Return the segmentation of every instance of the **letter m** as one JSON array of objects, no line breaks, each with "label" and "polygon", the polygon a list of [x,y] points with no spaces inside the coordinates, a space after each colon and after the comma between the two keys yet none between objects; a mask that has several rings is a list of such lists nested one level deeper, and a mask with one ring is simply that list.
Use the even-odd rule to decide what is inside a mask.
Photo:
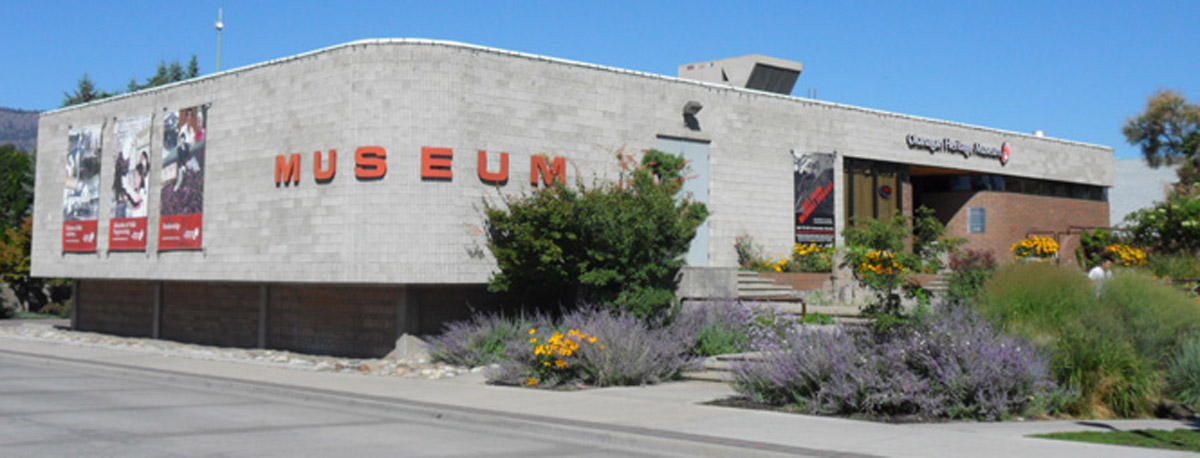
[{"label": "letter m", "polygon": [[289,158],[284,155],[277,155],[275,159],[275,182],[278,187],[281,183],[286,185],[295,184],[299,185],[300,175],[300,167],[301,157],[299,153],[294,153]]},{"label": "letter m", "polygon": [[556,181],[560,184],[565,184],[565,158],[561,157],[554,157],[548,166],[546,162],[547,157],[544,155],[534,155],[531,160],[530,183],[534,187],[538,186],[539,176],[542,178],[542,183],[546,186],[550,186]]}]

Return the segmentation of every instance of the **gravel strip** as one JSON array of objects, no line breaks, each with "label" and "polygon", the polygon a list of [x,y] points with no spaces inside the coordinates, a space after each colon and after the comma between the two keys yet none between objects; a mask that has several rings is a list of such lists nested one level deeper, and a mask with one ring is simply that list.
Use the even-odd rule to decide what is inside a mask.
[{"label": "gravel strip", "polygon": [[299,370],[322,372],[353,373],[374,376],[387,376],[436,380],[452,378],[462,375],[482,372],[486,367],[469,368],[433,362],[427,359],[405,360],[391,358],[375,359],[361,359],[303,354],[280,350],[231,348],[191,344],[155,339],[123,337],[57,328],[50,325],[26,322],[15,326],[0,326],[0,337],[22,340],[46,341],[80,346],[114,348],[165,356],[253,364]]}]

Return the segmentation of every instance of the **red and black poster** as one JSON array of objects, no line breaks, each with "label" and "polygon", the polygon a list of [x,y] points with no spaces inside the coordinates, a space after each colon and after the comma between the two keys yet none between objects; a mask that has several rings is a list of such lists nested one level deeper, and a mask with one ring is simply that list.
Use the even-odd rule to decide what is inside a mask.
[{"label": "red and black poster", "polygon": [[827,153],[799,153],[793,150],[794,166],[795,214],[795,242],[803,243],[833,244],[835,239],[834,214],[834,155]]},{"label": "red and black poster", "polygon": [[163,123],[162,162],[160,200],[161,214],[158,235],[158,251],[185,250],[197,250],[202,248],[202,221],[205,166],[206,125],[207,105],[182,109],[176,112],[164,112]]},{"label": "red and black poster", "polygon": [[96,252],[96,246],[100,175],[101,139],[102,125],[92,125],[69,130],[68,148],[65,167],[63,210],[62,246],[64,252]]},{"label": "red and black poster", "polygon": [[148,181],[150,170],[150,156],[151,118],[147,116],[121,120],[116,123],[116,145],[118,149],[114,155],[115,159],[111,213],[109,223],[109,251],[144,251],[146,247],[148,198],[149,194]]}]

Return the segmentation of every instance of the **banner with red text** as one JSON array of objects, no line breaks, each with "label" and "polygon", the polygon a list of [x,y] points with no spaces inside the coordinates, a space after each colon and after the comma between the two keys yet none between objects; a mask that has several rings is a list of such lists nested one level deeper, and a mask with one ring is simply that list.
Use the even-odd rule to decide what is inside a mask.
[{"label": "banner with red text", "polygon": [[102,124],[69,129],[68,148],[65,167],[65,176],[63,200],[63,215],[62,246],[64,252],[96,252],[97,226],[99,199],[101,142]]},{"label": "banner with red text", "polygon": [[793,151],[794,164],[795,228],[795,242],[806,243],[833,244],[835,235],[834,220],[834,155],[825,153],[800,153]]},{"label": "banner with red text", "polygon": [[202,221],[205,172],[205,156],[207,104],[164,113],[163,122],[162,162],[160,200],[161,215],[158,236],[158,251],[181,250],[199,250],[202,246]]},{"label": "banner with red text", "polygon": [[150,155],[151,118],[147,116],[121,120],[116,123],[116,147],[113,188],[109,226],[109,251],[143,251],[146,247],[148,197],[148,175],[150,171]]}]

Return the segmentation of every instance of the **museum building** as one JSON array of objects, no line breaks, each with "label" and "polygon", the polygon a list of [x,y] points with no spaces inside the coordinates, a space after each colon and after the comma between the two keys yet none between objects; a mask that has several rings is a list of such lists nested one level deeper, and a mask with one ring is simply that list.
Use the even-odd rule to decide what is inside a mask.
[{"label": "museum building", "polygon": [[676,78],[452,42],[388,38],[354,42],[41,114],[39,124],[32,274],[75,279],[74,326],[82,330],[201,343],[356,356],[380,356],[390,351],[398,335],[435,333],[445,322],[491,306],[485,286],[496,266],[487,248],[483,210],[556,182],[612,180],[620,171],[618,156],[653,148],[685,155],[691,168],[685,190],[711,210],[688,253],[681,295],[696,297],[729,295],[736,278],[735,238],[748,234],[771,253],[788,253],[795,242],[836,243],[843,228],[868,218],[886,219],[927,205],[955,236],[1008,261],[1010,243],[1032,234],[1053,236],[1069,250],[1082,228],[1108,226],[1107,189],[1113,185],[1113,150],[1107,147],[789,96],[803,69],[801,63],[757,55],[682,65]]}]

